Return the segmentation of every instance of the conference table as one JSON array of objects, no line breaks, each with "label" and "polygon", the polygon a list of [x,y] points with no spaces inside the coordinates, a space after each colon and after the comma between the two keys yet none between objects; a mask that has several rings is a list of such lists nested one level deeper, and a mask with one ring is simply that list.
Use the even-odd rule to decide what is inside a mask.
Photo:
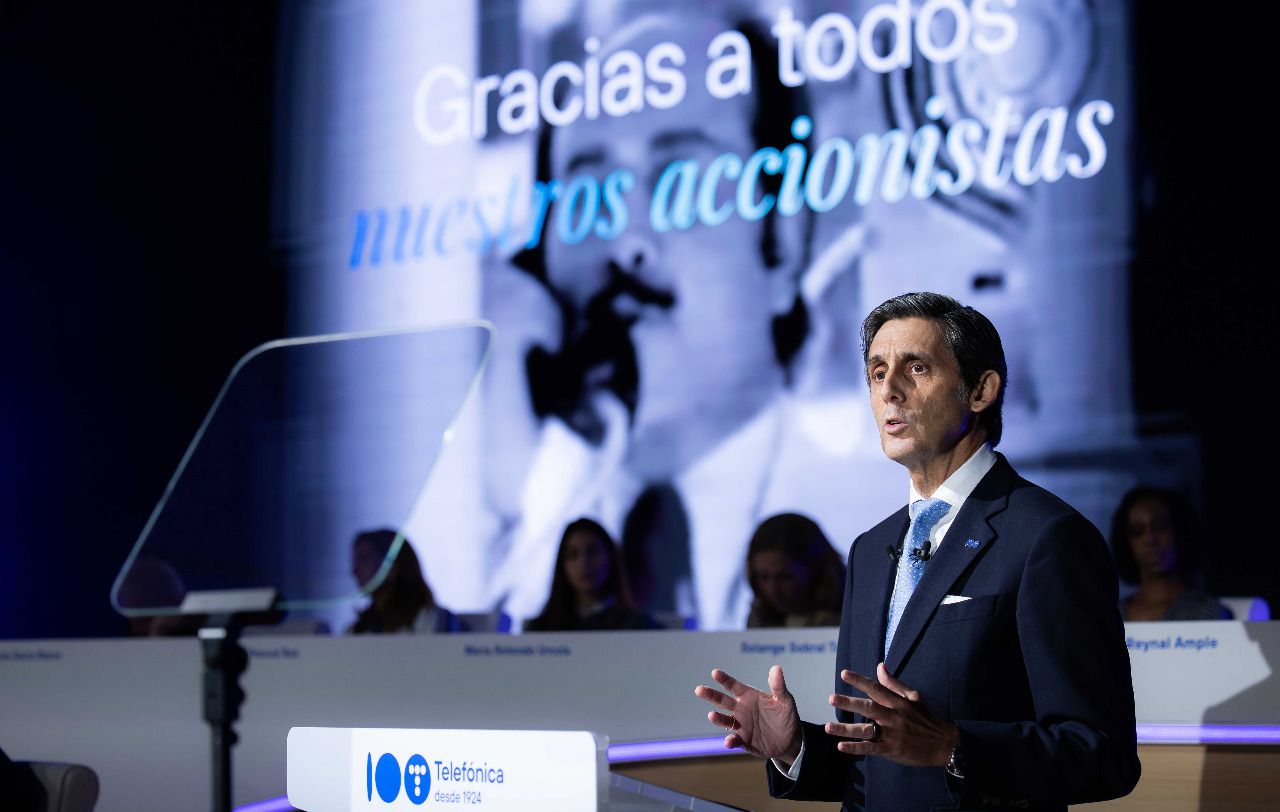
[{"label": "conference table", "polygon": [[[235,757],[234,803],[252,812],[286,808],[286,740],[294,727],[590,731],[608,738],[608,764],[614,774],[734,807],[760,812],[793,808],[768,798],[760,761],[726,749],[693,690],[716,666],[762,685],[769,666],[781,663],[805,719],[829,719],[837,629],[820,628],[711,632],[550,633],[517,635],[369,636],[248,636],[243,640],[250,657]],[[199,647],[193,638],[0,641],[0,745],[14,759],[85,763],[100,776],[100,812],[200,807],[209,794],[209,736],[201,717]],[[1143,776],[1134,794],[1096,807],[1109,810],[1275,809],[1280,792],[1280,622],[1127,623],[1126,633],[1133,669]]]}]

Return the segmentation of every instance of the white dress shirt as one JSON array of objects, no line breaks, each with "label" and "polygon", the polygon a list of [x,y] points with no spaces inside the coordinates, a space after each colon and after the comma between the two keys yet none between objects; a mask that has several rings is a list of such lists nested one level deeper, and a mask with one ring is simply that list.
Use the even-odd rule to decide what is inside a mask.
[{"label": "white dress shirt", "polygon": [[[951,507],[931,530],[929,538],[933,550],[937,550],[964,503],[997,461],[998,457],[989,444],[984,443],[957,470],[953,472],[931,496],[947,502]],[[792,781],[798,780],[804,753],[804,742],[795,761],[788,770],[778,759],[771,759],[774,767]],[[909,490],[908,506],[923,498],[912,483]]]},{"label": "white dress shirt", "polygon": [[[930,497],[943,500],[951,506],[947,512],[932,529],[929,536],[932,551],[938,549],[963,504],[971,494],[981,480],[995,464],[998,458],[988,443],[984,443],[980,448],[942,483]],[[909,490],[908,506],[925,497],[920,494],[912,483]]]}]

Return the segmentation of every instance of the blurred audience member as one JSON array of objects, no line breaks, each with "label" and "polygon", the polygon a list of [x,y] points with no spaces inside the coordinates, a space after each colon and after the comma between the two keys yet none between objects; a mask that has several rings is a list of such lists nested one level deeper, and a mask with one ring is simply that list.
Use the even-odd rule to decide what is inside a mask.
[{"label": "blurred audience member", "polygon": [[[452,612],[436,604],[432,591],[423,576],[418,558],[407,538],[401,544],[383,580],[370,592],[370,604],[359,613],[355,622],[347,631],[352,634],[419,633],[439,633],[459,631],[459,623]],[[395,530],[383,529],[359,533],[353,543],[353,575],[361,589],[365,589],[377,575],[399,534]]]},{"label": "blurred audience member", "polygon": [[1200,541],[1199,523],[1188,501],[1176,492],[1139,485],[1126,493],[1113,517],[1110,540],[1119,575],[1124,582],[1137,586],[1137,591],[1122,602],[1122,613],[1126,621],[1177,621],[1231,619],[1231,612],[1205,592],[1193,586],[1198,576]]},{"label": "blurred audience member", "polygon": [[747,622],[749,628],[776,627],[839,626],[845,575],[845,569],[841,557],[832,547],[820,527],[808,517],[793,512],[772,516],[758,526],[749,544],[747,558],[747,578],[755,595]]},{"label": "blurred audience member", "polygon": [[167,610],[176,610],[184,600],[187,590],[182,578],[170,563],[156,556],[142,555],[135,558],[125,575],[115,596],[120,610],[142,613],[126,615],[130,636],[159,637],[195,635],[203,620],[204,616],[161,613]]},{"label": "blurred audience member", "polygon": [[651,617],[634,609],[617,546],[602,526],[593,520],[582,518],[572,522],[565,530],[559,544],[550,595],[541,613],[523,626],[526,631],[566,631],[654,629],[660,627]]}]

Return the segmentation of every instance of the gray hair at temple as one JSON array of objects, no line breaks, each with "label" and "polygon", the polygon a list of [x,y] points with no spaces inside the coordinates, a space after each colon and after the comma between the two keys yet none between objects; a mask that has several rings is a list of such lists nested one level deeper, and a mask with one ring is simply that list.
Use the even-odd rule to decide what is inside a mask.
[{"label": "gray hair at temple", "polygon": [[873,309],[864,320],[861,333],[863,358],[865,363],[873,339],[886,322],[897,319],[920,318],[934,322],[941,328],[946,343],[957,363],[965,391],[961,393],[966,400],[986,370],[993,370],[1000,375],[1000,388],[992,405],[979,414],[979,424],[986,432],[987,440],[994,449],[1002,435],[1002,408],[1008,383],[1007,364],[998,331],[986,316],[948,296],[929,292],[915,292],[893,297]]}]

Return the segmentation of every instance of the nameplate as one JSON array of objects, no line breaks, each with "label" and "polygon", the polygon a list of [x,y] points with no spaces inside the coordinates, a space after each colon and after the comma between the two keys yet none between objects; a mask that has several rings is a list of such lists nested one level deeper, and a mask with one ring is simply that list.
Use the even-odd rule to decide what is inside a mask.
[{"label": "nameplate", "polygon": [[289,730],[287,742],[287,790],[290,803],[309,812],[393,812],[397,810],[473,810],[477,812],[604,812],[608,807],[607,738],[588,732],[295,727]]}]

